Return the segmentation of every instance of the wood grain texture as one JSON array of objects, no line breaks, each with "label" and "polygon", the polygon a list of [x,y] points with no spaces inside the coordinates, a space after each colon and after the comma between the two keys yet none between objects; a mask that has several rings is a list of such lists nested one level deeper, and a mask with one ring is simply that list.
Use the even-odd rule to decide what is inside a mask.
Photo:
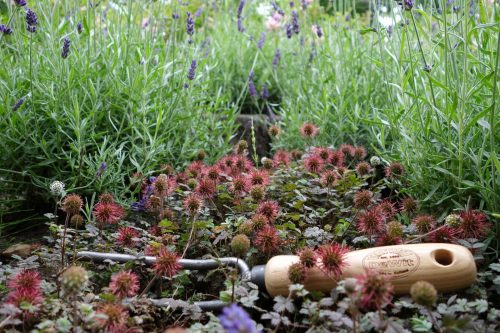
[{"label": "wood grain texture", "polygon": [[[459,245],[443,243],[426,243],[424,244],[413,244],[378,247],[350,252],[346,255],[347,266],[344,268],[342,278],[354,277],[364,273],[366,269],[374,269],[391,279],[396,294],[404,294],[409,293],[412,283],[423,280],[433,284],[437,290],[442,292],[457,290],[470,286],[476,279],[476,266],[472,255],[468,249]],[[272,257],[265,267],[265,282],[267,291],[272,296],[281,295],[288,296],[288,287],[291,283],[288,278],[288,267],[299,260],[298,256],[288,255]],[[315,267],[308,272],[308,277],[304,284],[307,290],[328,292],[336,286],[336,281],[328,276],[319,269]]]}]

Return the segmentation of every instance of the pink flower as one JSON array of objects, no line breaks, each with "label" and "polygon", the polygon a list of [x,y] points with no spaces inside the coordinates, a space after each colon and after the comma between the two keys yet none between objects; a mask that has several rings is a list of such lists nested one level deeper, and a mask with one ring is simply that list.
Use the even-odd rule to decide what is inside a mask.
[{"label": "pink flower", "polygon": [[125,210],[118,204],[114,203],[98,202],[94,207],[93,214],[96,220],[100,225],[109,224],[115,224],[119,222],[125,215]]},{"label": "pink flower", "polygon": [[193,193],[186,197],[186,198],[183,202],[184,209],[187,211],[188,215],[192,216],[198,213],[201,209],[203,205],[203,201],[202,200],[198,195]]},{"label": "pink flower", "polygon": [[248,193],[250,190],[252,185],[250,181],[247,176],[234,176],[231,182],[231,189],[230,187],[231,192],[235,193],[240,195],[244,193]]},{"label": "pink flower", "polygon": [[200,179],[196,188],[195,191],[201,198],[211,198],[215,196],[216,190],[216,181],[215,181],[211,179],[207,176]]},{"label": "pink flower", "polygon": [[260,202],[257,208],[256,213],[265,216],[268,220],[269,222],[273,222],[278,217],[279,213],[279,205],[276,201],[270,200],[266,200],[268,201],[264,201]]},{"label": "pink flower", "polygon": [[349,250],[348,248],[336,243],[321,245],[316,251],[316,253],[320,263],[319,268],[324,271],[327,275],[331,276],[336,279],[340,278],[343,269],[347,264],[345,260],[345,255]]},{"label": "pink flower", "polygon": [[460,223],[457,229],[457,237],[463,239],[470,238],[483,239],[488,233],[490,229],[491,225],[487,220],[487,216],[483,213],[477,210],[467,210],[459,213],[460,219]]},{"label": "pink flower", "polygon": [[156,261],[154,265],[154,270],[158,276],[164,276],[171,277],[177,274],[181,267],[179,261],[180,257],[178,257],[176,253],[170,251],[164,247],[161,248],[157,257],[156,256]]},{"label": "pink flower", "polygon": [[269,185],[270,181],[269,175],[267,171],[260,169],[254,169],[249,175],[250,181],[252,185],[262,185],[266,186]]},{"label": "pink flower", "polygon": [[306,123],[303,124],[300,129],[300,134],[305,138],[311,138],[316,137],[319,133],[319,128],[314,125],[314,124],[306,122]]},{"label": "pink flower", "polygon": [[133,247],[137,246],[139,242],[137,239],[140,235],[138,231],[137,230],[130,227],[123,227],[118,230],[118,232],[117,243],[125,247]]},{"label": "pink flower", "polygon": [[326,170],[321,176],[320,182],[323,186],[328,187],[332,187],[335,183],[338,178],[338,176],[336,172],[332,170]]},{"label": "pink flower", "polygon": [[275,30],[279,30],[281,27],[281,21],[283,17],[282,15],[277,12],[276,12],[271,16],[270,16],[266,22],[266,28],[271,31]]},{"label": "pink flower", "polygon": [[274,167],[283,166],[288,166],[290,163],[291,158],[291,154],[289,152],[282,150],[277,150],[274,155],[273,158],[273,163]]},{"label": "pink flower", "polygon": [[373,208],[359,215],[357,225],[358,231],[370,237],[383,231],[383,223],[384,217],[378,209]]},{"label": "pink flower", "polygon": [[109,287],[112,293],[120,298],[131,297],[137,295],[139,288],[139,279],[137,275],[129,270],[130,271],[121,271],[113,275],[110,282]]},{"label": "pink flower", "polygon": [[324,166],[324,161],[318,156],[316,155],[312,155],[304,159],[304,166],[306,170],[312,173],[319,173],[323,170]]},{"label": "pink flower", "polygon": [[337,150],[339,151],[334,151],[331,156],[330,159],[329,163],[337,167],[343,167],[344,165],[344,154],[341,152],[343,151]]},{"label": "pink flower", "polygon": [[319,156],[325,163],[329,163],[334,153],[335,152],[331,149],[326,147],[317,147],[312,150],[313,154]]},{"label": "pink flower", "polygon": [[422,233],[426,233],[432,230],[435,226],[436,221],[435,220],[431,215],[419,215],[412,220],[412,223],[415,225],[418,232]]},{"label": "pink flower", "polygon": [[359,302],[360,308],[366,311],[379,310],[392,302],[393,290],[393,286],[388,277],[387,277],[375,271],[371,270],[365,272],[365,274],[357,277],[357,282],[361,287],[359,293]]},{"label": "pink flower", "polygon": [[277,252],[281,243],[281,240],[275,227],[269,225],[265,225],[262,229],[257,231],[254,242],[256,247],[264,254],[271,254]]}]

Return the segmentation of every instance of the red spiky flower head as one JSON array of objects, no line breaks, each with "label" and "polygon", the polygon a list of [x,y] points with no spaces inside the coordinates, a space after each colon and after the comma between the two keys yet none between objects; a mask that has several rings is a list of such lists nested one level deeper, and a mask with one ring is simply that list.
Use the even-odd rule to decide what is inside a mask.
[{"label": "red spiky flower head", "polygon": [[271,200],[266,200],[268,201],[264,201],[260,202],[255,213],[263,215],[267,218],[269,222],[271,222],[275,221],[279,214],[279,206],[278,202]]},{"label": "red spiky flower head", "polygon": [[121,205],[115,203],[99,202],[94,207],[93,214],[96,220],[100,225],[107,224],[115,224],[119,222],[125,215],[125,211]]},{"label": "red spiky flower head", "polygon": [[329,188],[333,187],[337,179],[339,178],[336,172],[332,170],[325,170],[321,176],[320,181],[320,183],[324,186]]},{"label": "red spiky flower head", "polygon": [[266,170],[258,169],[254,169],[249,175],[250,181],[252,185],[261,185],[265,186],[269,185],[270,181],[269,174]]},{"label": "red spiky flower head", "polygon": [[215,196],[216,190],[216,181],[211,179],[207,176],[200,179],[195,190],[196,194],[197,194],[202,198],[211,198]]},{"label": "red spiky flower head", "polygon": [[300,261],[301,264],[305,267],[310,268],[316,265],[317,261],[317,255],[315,251],[311,248],[307,247],[305,247],[299,251],[298,254]]},{"label": "red spiky flower head", "polygon": [[118,232],[117,243],[125,247],[133,247],[137,246],[139,242],[137,239],[140,235],[138,231],[136,229],[129,227],[123,227],[118,230]]},{"label": "red spiky flower head", "polygon": [[388,220],[392,219],[397,213],[398,212],[396,207],[395,204],[386,199],[382,201],[376,206],[378,210],[382,213],[385,219]]},{"label": "red spiky flower head", "polygon": [[112,203],[115,201],[112,193],[106,192],[108,193],[102,193],[99,197],[99,202]]},{"label": "red spiky flower head", "polygon": [[10,279],[7,286],[11,289],[36,289],[40,287],[41,282],[41,278],[40,274],[36,271],[32,270],[22,270]]},{"label": "red spiky flower head", "polygon": [[366,158],[367,154],[367,153],[364,147],[358,146],[359,147],[354,147],[353,152],[353,157],[358,160],[362,160]]},{"label": "red spiky flower head", "polygon": [[363,162],[359,162],[356,166],[356,171],[359,176],[362,177],[369,174],[371,171],[371,167],[369,163],[362,161]]},{"label": "red spiky flower head", "polygon": [[304,160],[304,168],[308,171],[312,173],[319,173],[323,170],[324,166],[324,162],[322,158],[317,155],[313,155],[306,157]]},{"label": "red spiky flower head", "polygon": [[291,158],[291,154],[289,152],[282,150],[277,150],[273,156],[273,166],[275,167],[284,166],[288,166],[290,163]]},{"label": "red spiky flower head", "polygon": [[110,291],[115,295],[120,298],[131,297],[137,295],[139,288],[139,279],[137,275],[129,270],[127,271],[121,271],[113,275],[110,282],[109,287]]},{"label": "red spiky flower head", "polygon": [[315,147],[313,150],[313,154],[318,156],[326,163],[328,163],[331,159],[331,157],[333,154],[334,153],[332,149],[325,147]]},{"label": "red spiky flower head", "polygon": [[152,185],[153,187],[154,194],[159,197],[163,197],[168,196],[173,193],[173,192],[177,186],[177,183],[174,177],[170,177],[165,174],[160,174],[154,181]]},{"label": "red spiky flower head", "polygon": [[450,243],[455,239],[457,234],[457,230],[449,226],[445,225],[437,229],[433,232],[427,238],[429,242],[438,243]]},{"label": "red spiky flower head", "polygon": [[79,195],[75,194],[69,194],[63,199],[62,206],[63,211],[71,215],[78,214],[83,206],[83,201],[81,197]]},{"label": "red spiky flower head", "polygon": [[177,274],[181,267],[179,261],[180,257],[178,257],[176,253],[169,251],[166,247],[162,247],[159,252],[158,256],[156,257],[156,261],[154,265],[154,269],[157,275],[162,276],[171,277]]},{"label": "red spiky flower head", "polygon": [[418,202],[414,199],[411,197],[405,197],[401,202],[401,211],[409,215],[410,214],[414,213],[418,210],[419,206]]},{"label": "red spiky flower head", "polygon": [[488,234],[491,224],[489,223],[485,214],[477,210],[470,210],[459,212],[460,219],[460,223],[457,229],[457,237],[463,239],[471,238],[482,239]]},{"label": "red spiky flower head", "polygon": [[281,243],[281,239],[280,238],[277,230],[274,226],[266,225],[261,230],[257,231],[256,236],[254,240],[255,246],[263,253],[268,255],[277,252]]},{"label": "red spiky flower head", "polygon": [[202,200],[198,195],[193,193],[186,197],[186,198],[183,203],[184,208],[186,211],[188,215],[193,216],[197,214],[201,209],[203,205],[203,201]]},{"label": "red spiky flower head", "polygon": [[118,327],[122,329],[121,331],[124,332],[126,331],[126,325],[129,315],[128,311],[120,304],[110,303],[104,303],[97,312],[99,314],[106,315],[102,317],[100,315],[97,319],[98,324],[102,327],[106,329],[106,331],[115,330],[115,333]]},{"label": "red spiky flower head", "polygon": [[404,166],[400,163],[396,162],[392,162],[390,165],[385,168],[385,174],[386,178],[391,179],[398,179],[403,175],[404,171]]},{"label": "red spiky flower head", "polygon": [[364,209],[368,208],[371,204],[373,199],[373,194],[371,191],[367,190],[361,190],[354,195],[353,204],[354,202],[354,207],[360,209]]},{"label": "red spiky flower head", "polygon": [[300,129],[300,134],[305,138],[311,138],[316,137],[319,133],[319,128],[314,125],[314,124],[307,122],[303,124]]},{"label": "red spiky flower head", "polygon": [[250,181],[247,176],[239,175],[232,178],[230,190],[234,193],[239,194],[248,193],[250,190],[252,185]]},{"label": "red spiky flower head", "polygon": [[373,270],[369,270],[357,278],[357,283],[361,286],[359,296],[359,304],[361,309],[366,311],[379,310],[392,302],[393,292],[393,286],[388,277],[385,276]]},{"label": "red spiky flower head", "polygon": [[426,233],[432,230],[435,226],[436,222],[433,216],[429,215],[419,215],[412,220],[412,223],[415,225],[418,232],[422,233]]},{"label": "red spiky flower head", "polygon": [[357,227],[358,231],[370,237],[381,232],[383,229],[383,222],[384,218],[380,211],[375,208],[373,208],[361,214],[358,218]]},{"label": "red spiky flower head", "polygon": [[348,248],[336,243],[321,245],[316,251],[317,256],[319,259],[319,265],[320,269],[328,275],[338,280],[342,274],[342,270],[347,264],[345,260],[345,255],[349,250]]}]

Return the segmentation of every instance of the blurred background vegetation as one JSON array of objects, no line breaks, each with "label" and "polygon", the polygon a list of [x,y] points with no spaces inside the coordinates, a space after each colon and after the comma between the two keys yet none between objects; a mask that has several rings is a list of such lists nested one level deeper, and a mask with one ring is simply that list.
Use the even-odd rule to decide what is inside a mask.
[{"label": "blurred background vegetation", "polygon": [[[26,31],[24,9],[4,0],[0,0],[0,24],[8,24],[14,33],[0,35],[0,220],[3,226],[18,222],[26,226],[26,218],[39,211],[50,211],[48,185],[55,180],[63,181],[68,189],[87,195],[105,190],[115,192],[124,201],[131,200],[127,190],[130,177],[135,171],[150,175],[166,163],[180,167],[191,161],[199,149],[204,149],[213,161],[230,150],[230,141],[236,137],[237,117],[241,114],[263,114],[269,123],[277,122],[285,131],[272,145],[272,149],[290,149],[304,146],[297,132],[302,122],[311,121],[321,126],[321,134],[313,144],[337,146],[345,142],[360,145],[388,161],[398,160],[405,164],[410,192],[430,210],[441,214],[467,205],[484,210],[498,217],[500,201],[499,112],[498,72],[500,21],[499,2],[462,0],[450,1],[415,1],[411,12],[394,1],[313,1],[304,8],[308,1],[277,1],[274,9],[271,1],[245,1],[238,31],[238,1],[221,0],[105,1],[27,1],[38,16],[39,25],[35,34]],[[288,39],[285,24],[292,22],[293,10],[297,13],[299,30]],[[284,12],[278,28],[269,29],[270,17],[277,11]],[[64,38],[71,39],[71,53],[67,59],[60,58]],[[192,14],[195,25],[193,36],[186,33],[187,12]],[[187,78],[192,59],[198,63],[193,81]],[[13,106],[21,99],[25,101],[16,111]],[[248,86],[255,84],[257,95]]]}]

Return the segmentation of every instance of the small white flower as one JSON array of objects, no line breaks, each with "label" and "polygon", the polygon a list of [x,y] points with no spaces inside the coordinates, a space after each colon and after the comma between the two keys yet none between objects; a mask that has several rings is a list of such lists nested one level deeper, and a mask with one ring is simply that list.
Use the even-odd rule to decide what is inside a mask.
[{"label": "small white flower", "polygon": [[266,17],[270,15],[273,9],[272,5],[264,2],[265,3],[261,3],[257,6],[256,11],[260,16],[262,16]]},{"label": "small white flower", "polygon": [[381,161],[379,157],[377,156],[372,156],[370,160],[370,164],[373,166],[377,166],[381,164]]},{"label": "small white flower", "polygon": [[65,185],[63,182],[59,181],[55,181],[50,184],[50,192],[54,195],[58,196],[62,196],[65,192]]}]

